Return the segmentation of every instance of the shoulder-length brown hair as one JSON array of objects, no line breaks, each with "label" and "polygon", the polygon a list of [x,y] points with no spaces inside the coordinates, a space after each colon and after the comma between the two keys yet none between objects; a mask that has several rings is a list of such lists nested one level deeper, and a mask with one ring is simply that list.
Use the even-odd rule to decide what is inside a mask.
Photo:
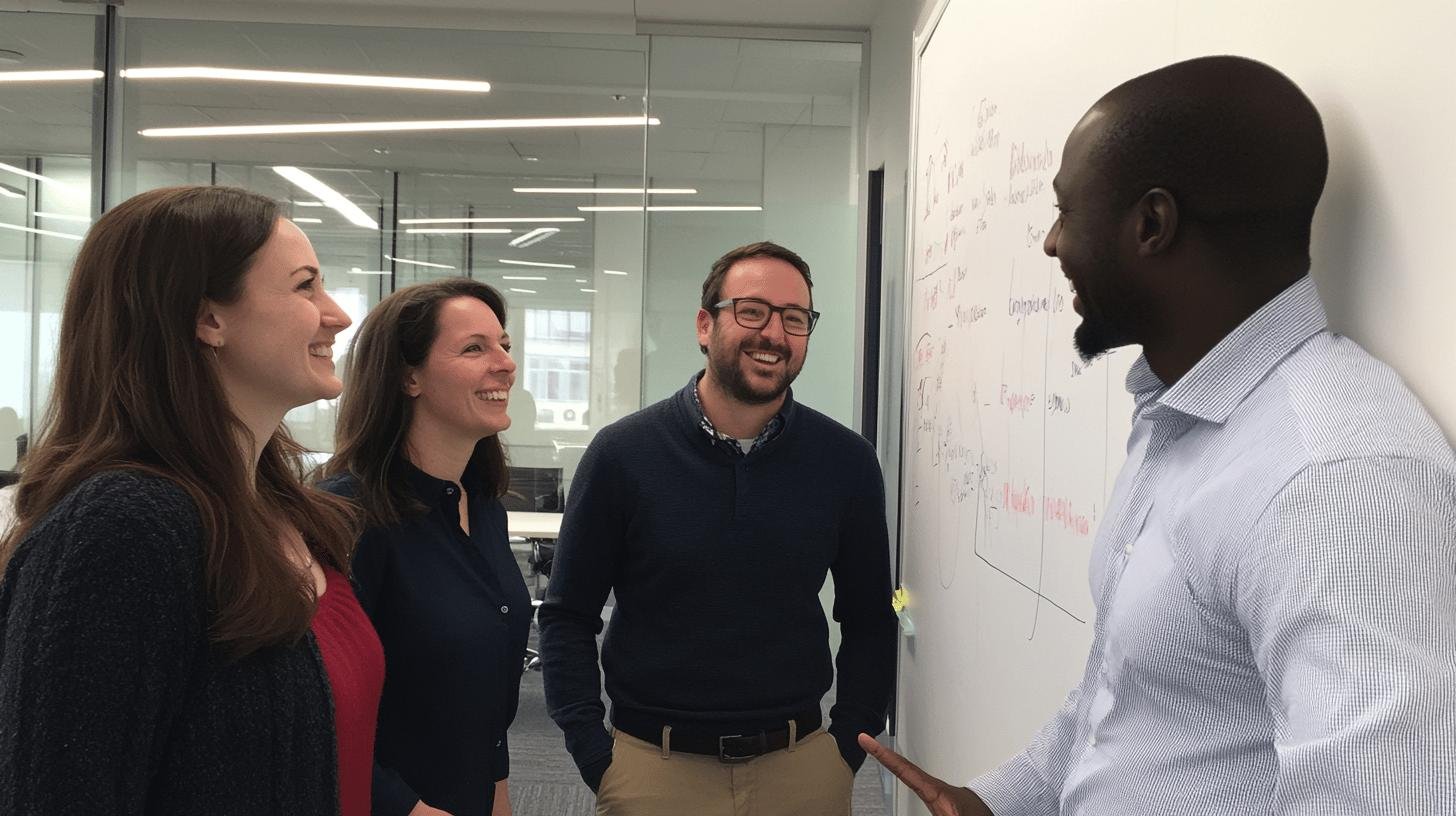
[{"label": "shoulder-length brown hair", "polygon": [[[324,477],[351,473],[358,482],[358,500],[370,525],[387,525],[428,510],[411,492],[400,464],[407,460],[404,446],[414,415],[414,403],[403,390],[408,369],[423,365],[438,334],[438,316],[443,303],[456,297],[469,297],[482,301],[493,311],[503,328],[506,324],[506,304],[498,290],[479,281],[454,277],[411,286],[390,294],[368,313],[352,343],[335,429],[335,452],[321,470]],[[468,466],[484,481],[488,495],[503,495],[508,487],[507,459],[498,434],[478,441]]]},{"label": "shoulder-length brown hair", "polygon": [[78,253],[63,306],[53,390],[40,438],[25,460],[17,496],[17,524],[0,545],[0,562],[6,561],[30,529],[71,490],[99,470],[134,468],[172,480],[188,492],[198,508],[204,533],[205,579],[211,607],[210,638],[233,659],[267,646],[293,641],[307,633],[315,605],[313,580],[291,562],[280,543],[283,524],[292,523],[320,558],[346,569],[355,537],[354,513],[348,504],[302,484],[299,446],[281,425],[263,449],[252,485],[237,439],[248,431],[229,405],[210,351],[195,335],[204,298],[224,305],[238,300],[255,255],[276,229],[280,208],[272,199],[241,189],[222,187],[173,187],[139,194],[104,214],[90,230]]}]

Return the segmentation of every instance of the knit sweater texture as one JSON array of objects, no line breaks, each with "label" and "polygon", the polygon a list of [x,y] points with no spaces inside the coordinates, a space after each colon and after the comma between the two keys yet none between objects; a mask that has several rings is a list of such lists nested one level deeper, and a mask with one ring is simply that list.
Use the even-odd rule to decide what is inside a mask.
[{"label": "knit sweater texture", "polygon": [[226,660],[208,643],[209,605],[205,589],[203,533],[197,508],[184,489],[169,480],[133,471],[104,471],[76,487],[25,536],[0,581],[0,813],[7,816],[130,815],[338,814],[337,771],[331,698],[325,670],[312,634],[295,643],[265,648],[237,661]]},{"label": "knit sweater texture", "polygon": [[863,437],[787,396],[783,431],[745,456],[731,456],[703,432],[688,383],[679,393],[603,429],[587,449],[576,472],[555,555],[552,578],[539,618],[547,703],[586,782],[595,786],[610,761],[613,741],[605,729],[596,643],[604,601],[614,589],[617,602],[602,646],[601,665],[615,722],[626,716],[712,734],[736,734],[783,727],[784,719],[818,707],[836,677],[819,591],[828,573],[834,575],[834,616],[841,628],[836,693],[829,730],[852,769],[864,760],[855,735],[881,732],[892,688],[897,626],[890,604],[889,554],[882,478],[874,451]]}]

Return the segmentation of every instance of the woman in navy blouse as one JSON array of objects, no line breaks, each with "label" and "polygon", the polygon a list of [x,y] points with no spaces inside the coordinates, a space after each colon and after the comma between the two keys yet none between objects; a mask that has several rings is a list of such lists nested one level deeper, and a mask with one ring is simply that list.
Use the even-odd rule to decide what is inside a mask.
[{"label": "woman in navy blouse", "polygon": [[409,287],[384,298],[366,317],[352,346],[336,431],[336,453],[326,466],[323,488],[358,501],[368,518],[352,564],[359,597],[385,648],[386,676],[379,714],[373,786],[373,813],[377,816],[499,816],[509,814],[507,729],[514,718],[531,615],[530,595],[508,546],[506,514],[498,498],[508,486],[505,456],[498,434],[508,427],[507,400],[515,376],[503,298],[495,288],[473,280],[447,279]]}]

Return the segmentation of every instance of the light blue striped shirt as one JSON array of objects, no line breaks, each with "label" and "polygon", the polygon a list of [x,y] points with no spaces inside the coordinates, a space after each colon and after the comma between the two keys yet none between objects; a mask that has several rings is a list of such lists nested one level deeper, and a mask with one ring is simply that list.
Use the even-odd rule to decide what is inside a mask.
[{"label": "light blue striped shirt", "polygon": [[1306,276],[1247,319],[1170,388],[1140,358],[1127,377],[1136,405],[1128,456],[1094,545],[1089,574],[1098,617],[1083,680],[1024,752],[970,784],[998,816],[1222,814],[1449,816],[1456,813],[1456,457],[1441,431],[1395,373],[1346,338],[1330,333],[1312,281]]}]

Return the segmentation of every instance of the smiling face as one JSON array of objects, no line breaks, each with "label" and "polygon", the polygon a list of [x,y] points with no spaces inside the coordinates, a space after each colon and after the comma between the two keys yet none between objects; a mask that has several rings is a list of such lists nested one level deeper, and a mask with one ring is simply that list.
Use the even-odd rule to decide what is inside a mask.
[{"label": "smiling face", "polygon": [[205,303],[198,330],[199,339],[216,349],[216,361],[222,382],[234,409],[247,413],[255,409],[280,412],[321,399],[331,399],[339,395],[342,385],[334,370],[333,343],[337,334],[350,325],[350,319],[324,289],[318,260],[307,237],[292,223],[280,217],[269,240],[259,250],[243,278],[241,294],[232,304]]},{"label": "smiling face", "polygon": [[436,437],[443,436],[475,441],[497,434],[509,427],[510,419],[507,413],[508,396],[515,379],[516,364],[509,354],[511,343],[496,314],[486,303],[474,297],[461,296],[449,299],[439,306],[435,338],[423,363],[408,372],[404,385],[406,394],[414,399],[413,425],[428,424]]},{"label": "smiling face", "polygon": [[[698,343],[707,348],[707,376],[730,397],[749,406],[765,404],[780,399],[802,369],[807,352],[808,336],[791,335],[784,331],[781,314],[775,313],[764,327],[756,329],[739,326],[731,306],[713,313],[701,308],[697,317]],[[776,258],[756,257],[736,262],[725,276],[721,288],[721,299],[755,297],[773,305],[812,308],[809,289],[802,274],[790,263]]]},{"label": "smiling face", "polygon": [[1075,126],[1064,147],[1063,160],[1053,184],[1057,199],[1058,217],[1047,233],[1043,248],[1047,255],[1057,258],[1074,291],[1073,308],[1083,319],[1074,334],[1074,343],[1083,360],[1090,360],[1120,346],[1141,342],[1142,314],[1138,304],[1142,301],[1133,274],[1123,262],[1119,243],[1127,229],[1125,208],[1120,208],[1090,153],[1106,120],[1096,107]]}]

